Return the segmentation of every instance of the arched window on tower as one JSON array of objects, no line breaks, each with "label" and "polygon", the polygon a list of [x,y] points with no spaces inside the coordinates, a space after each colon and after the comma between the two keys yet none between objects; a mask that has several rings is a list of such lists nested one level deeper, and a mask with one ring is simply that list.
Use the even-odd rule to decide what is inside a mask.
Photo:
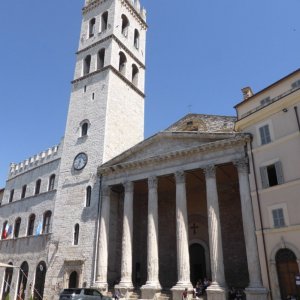
[{"label": "arched window on tower", "polygon": [[94,18],[92,18],[89,23],[89,35],[88,33],[89,38],[93,37],[95,33],[95,27],[96,19]]},{"label": "arched window on tower", "polygon": [[105,31],[106,29],[107,31],[108,23],[108,13],[107,11],[103,13],[101,17],[101,32]]},{"label": "arched window on tower", "polygon": [[36,181],[35,190],[35,195],[38,195],[40,192],[41,183],[41,179],[39,179]]},{"label": "arched window on tower", "polygon": [[54,190],[55,182],[55,174],[52,174],[49,179],[49,184],[48,191],[50,191]]},{"label": "arched window on tower", "polygon": [[27,235],[28,236],[32,236],[33,234],[34,228],[35,218],[35,214],[31,214],[29,218],[28,224]]},{"label": "arched window on tower", "polygon": [[139,71],[138,67],[134,64],[132,64],[132,82],[136,87],[138,84],[138,75]]},{"label": "arched window on tower", "polygon": [[89,123],[85,122],[81,125],[81,137],[87,136],[88,130],[88,124]]},{"label": "arched window on tower", "polygon": [[135,28],[134,35],[134,47],[137,49],[139,49],[139,43],[140,35],[138,30],[136,29]]},{"label": "arched window on tower", "polygon": [[43,224],[43,234],[45,234],[50,233],[51,217],[52,214],[51,211],[47,211],[44,213]]},{"label": "arched window on tower", "polygon": [[122,21],[121,33],[126,37],[128,36],[129,22],[128,18],[127,18],[123,13],[121,17]]},{"label": "arched window on tower", "polygon": [[105,57],[105,49],[103,48],[104,49],[99,50],[97,57],[97,69],[99,70],[103,68],[104,67]]},{"label": "arched window on tower", "polygon": [[86,56],[84,60],[83,71],[83,75],[86,75],[90,73],[91,61],[91,55],[87,55],[89,56]]},{"label": "arched window on tower", "polygon": [[75,224],[74,229],[74,239],[73,243],[74,245],[78,245],[79,237],[79,224]]},{"label": "arched window on tower", "polygon": [[127,59],[124,53],[122,52],[120,52],[119,55],[119,72],[123,75],[127,74],[126,73],[126,67]]},{"label": "arched window on tower", "polygon": [[15,222],[14,229],[14,237],[17,238],[19,237],[20,227],[21,223],[21,219],[22,218],[18,217]]},{"label": "arched window on tower", "polygon": [[92,190],[91,186],[88,186],[86,189],[86,207],[90,207],[91,199],[91,194]]}]

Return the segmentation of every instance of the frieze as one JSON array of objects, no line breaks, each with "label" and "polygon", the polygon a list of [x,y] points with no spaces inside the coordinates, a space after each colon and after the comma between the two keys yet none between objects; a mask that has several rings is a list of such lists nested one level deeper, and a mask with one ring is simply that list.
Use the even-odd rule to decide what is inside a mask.
[{"label": "frieze", "polygon": [[[229,139],[206,144],[187,149],[171,152],[157,156],[147,158],[135,161],[131,161],[111,166],[98,167],[98,176],[102,175],[106,175],[114,173],[115,174],[119,173],[124,172],[125,169],[130,170],[136,169],[137,167],[142,168],[149,165],[153,166],[155,164],[160,164],[165,161],[176,159],[190,155],[200,153],[205,153],[217,150],[224,150],[232,148],[234,146],[244,145],[248,141],[250,137],[246,134],[242,134],[234,138]],[[119,167],[122,166],[122,168]]]}]

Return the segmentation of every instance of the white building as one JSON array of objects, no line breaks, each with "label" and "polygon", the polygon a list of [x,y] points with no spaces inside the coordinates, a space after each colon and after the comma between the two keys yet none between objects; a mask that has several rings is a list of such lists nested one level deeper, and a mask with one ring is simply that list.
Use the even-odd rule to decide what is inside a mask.
[{"label": "white building", "polygon": [[[63,288],[85,286],[107,291],[117,287],[124,295],[146,299],[165,298],[180,299],[185,287],[190,291],[199,279],[209,278],[213,282],[207,290],[208,299],[226,299],[228,288],[232,286],[245,290],[247,299],[267,299],[268,295],[280,300],[280,290],[277,284],[270,285],[266,275],[267,265],[262,247],[257,206],[252,211],[252,201],[257,194],[253,187],[253,177],[248,178],[248,159],[252,164],[251,132],[255,139],[263,125],[243,123],[249,117],[247,112],[256,108],[257,102],[245,100],[238,107],[238,121],[234,130],[236,117],[189,114],[162,132],[143,141],[144,117],[144,79],[145,75],[146,13],[138,0],[86,0],[85,3],[74,77],[64,138],[58,146],[53,147],[18,164],[12,164],[4,192],[0,190],[0,223],[2,227],[0,245],[0,262],[19,268],[0,268],[1,299],[42,299],[55,299]],[[278,202],[266,205],[264,218],[268,220],[275,210],[286,212],[289,205]],[[296,219],[289,214],[285,225],[294,224],[290,231],[297,232]],[[299,245],[294,242],[294,254],[298,257]],[[296,207],[296,196],[290,208]],[[296,143],[298,133],[292,133]],[[291,240],[284,237],[285,245]],[[281,227],[274,232],[283,232]],[[269,163],[270,158],[262,160]]]}]

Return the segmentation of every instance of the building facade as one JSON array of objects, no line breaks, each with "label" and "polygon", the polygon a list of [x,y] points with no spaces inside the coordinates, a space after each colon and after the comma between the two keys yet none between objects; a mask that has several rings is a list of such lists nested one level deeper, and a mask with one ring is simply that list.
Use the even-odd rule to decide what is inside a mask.
[{"label": "building facade", "polygon": [[248,150],[250,161],[250,170],[251,196],[253,200],[253,204],[261,264],[264,284],[272,291],[273,299],[285,299],[289,295],[299,295],[300,288],[296,284],[296,277],[299,273],[300,259],[300,249],[299,228],[300,221],[299,214],[300,172],[298,166],[300,159],[298,154],[300,150],[300,124],[298,111],[300,107],[300,70],[297,70],[258,93],[253,94],[250,88],[244,89],[245,100],[236,106],[238,117],[236,124],[236,130],[249,133],[254,137]]},{"label": "building facade", "polygon": [[[5,189],[0,191],[0,222],[1,226],[0,255],[0,278],[2,299],[57,299],[62,288],[93,287],[106,292],[118,287],[124,298],[137,297],[144,299],[180,299],[185,288],[191,293],[197,281],[207,278],[212,281],[207,291],[207,299],[227,299],[229,287],[244,289],[247,299],[281,299],[289,293],[297,293],[294,277],[299,270],[297,263],[299,256],[297,201],[298,175],[293,166],[298,163],[299,121],[297,104],[299,100],[299,70],[255,95],[249,89],[244,89],[245,100],[237,105],[237,117],[189,114],[165,130],[143,141],[144,123],[144,81],[145,75],[146,13],[138,0],[86,0],[82,12],[83,16],[64,138],[59,144],[20,163],[11,165]],[[296,122],[286,122],[287,114],[295,118]],[[261,176],[261,186],[257,176]],[[287,272],[287,267],[294,268]]]}]

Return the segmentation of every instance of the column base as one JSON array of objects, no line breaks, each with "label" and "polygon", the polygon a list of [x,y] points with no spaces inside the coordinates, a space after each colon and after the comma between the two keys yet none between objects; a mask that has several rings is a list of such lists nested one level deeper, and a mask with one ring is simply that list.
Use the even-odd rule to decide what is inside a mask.
[{"label": "column base", "polygon": [[176,285],[171,288],[172,296],[172,300],[182,300],[182,295],[185,289],[187,288],[188,290],[188,299],[191,299],[193,294],[193,287],[191,283],[189,282],[178,282]]},{"label": "column base", "polygon": [[107,282],[96,281],[95,283],[94,281],[93,287],[103,292],[107,292],[108,290],[108,286]]},{"label": "column base", "polygon": [[157,282],[145,282],[147,283],[140,288],[141,292],[141,298],[144,299],[149,299],[158,298],[154,296],[159,296],[156,294],[159,294],[161,290],[161,287],[159,283]]},{"label": "column base", "polygon": [[115,291],[117,288],[120,292],[122,296],[120,297],[123,298],[129,298],[127,297],[128,293],[130,293],[134,290],[134,286],[133,286],[132,282],[120,282],[120,283],[114,286]]},{"label": "column base", "polygon": [[266,288],[262,287],[249,287],[245,289],[246,299],[249,300],[267,300],[268,298],[268,290]]},{"label": "column base", "polygon": [[220,286],[216,284],[212,284],[206,289],[207,299],[208,300],[226,300],[227,298],[227,292],[226,288]]}]

